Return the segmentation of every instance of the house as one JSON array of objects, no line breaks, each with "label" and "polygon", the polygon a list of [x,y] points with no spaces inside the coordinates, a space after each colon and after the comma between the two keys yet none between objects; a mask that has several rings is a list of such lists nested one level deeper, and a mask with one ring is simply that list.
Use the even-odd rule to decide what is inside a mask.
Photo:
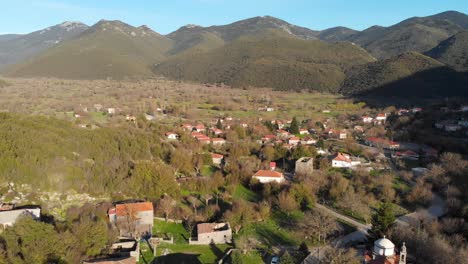
[{"label": "house", "polygon": [[202,133],[200,132],[205,132],[205,126],[202,124],[198,124],[200,125],[196,125],[194,128],[196,131]]},{"label": "house", "polygon": [[414,107],[416,108],[412,108],[411,111],[413,113],[417,113],[422,111],[423,109],[419,107]]},{"label": "house", "polygon": [[317,154],[320,155],[325,155],[329,152],[320,148],[318,149],[317,150]]},{"label": "house", "polygon": [[167,138],[167,139],[172,140],[177,140],[178,136],[178,134],[172,132],[169,132],[165,133],[165,134]]},{"label": "house", "polygon": [[188,124],[183,124],[182,127],[183,129],[188,131],[192,131],[194,127],[192,126],[194,125]]},{"label": "house", "polygon": [[306,135],[310,134],[308,130],[306,129],[300,129],[299,132],[300,135]]},{"label": "house", "polygon": [[467,112],[468,110],[468,105],[464,105],[466,106],[462,106],[460,109],[461,112]]},{"label": "house", "polygon": [[363,116],[362,118],[362,122],[365,123],[372,123],[373,119],[372,117],[368,116]]},{"label": "house", "polygon": [[398,149],[400,148],[400,144],[394,141],[391,141],[386,139],[374,137],[367,137],[365,141],[367,145],[374,147],[381,147],[385,149],[391,149],[393,150]]},{"label": "house", "polygon": [[3,205],[3,203],[0,207],[0,232],[4,230],[6,227],[13,226],[16,222],[21,216],[27,216],[31,217],[36,220],[40,219],[41,213],[41,208],[37,206],[16,207],[13,205]]},{"label": "house", "polygon": [[261,184],[262,183],[268,183],[272,182],[283,183],[285,180],[284,176],[282,173],[274,171],[275,170],[258,170],[253,176],[253,178],[259,180]]},{"label": "house", "polygon": [[356,125],[358,126],[354,126],[354,131],[362,133],[364,132],[364,128],[361,126],[360,126]]},{"label": "house", "polygon": [[296,137],[292,137],[288,139],[288,144],[293,145],[298,145],[300,142],[301,141],[300,138]]},{"label": "house", "polygon": [[212,131],[214,135],[219,135],[223,134],[223,131],[220,129],[216,128],[212,128],[211,131]]},{"label": "house", "polygon": [[411,112],[407,109],[399,109],[397,113],[398,116],[401,116],[409,114]]},{"label": "house", "polygon": [[120,232],[120,236],[127,236],[134,237],[134,236],[151,234],[152,232],[154,217],[154,210],[152,202],[131,202],[123,203],[118,203],[108,211],[109,220],[112,224],[116,225]]},{"label": "house", "polygon": [[189,238],[189,244],[198,245],[221,244],[232,243],[232,231],[229,223],[202,223],[197,225],[197,235],[196,239]]},{"label": "house", "polygon": [[295,174],[297,175],[301,175],[308,176],[312,174],[314,167],[314,162],[313,158],[309,157],[303,157],[296,161],[295,166]]},{"label": "house", "polygon": [[113,115],[116,113],[116,109],[114,108],[108,108],[107,111],[108,114]]},{"label": "house", "polygon": [[276,139],[276,136],[274,135],[266,135],[261,138],[262,143],[270,142]]},{"label": "house", "polygon": [[199,143],[206,144],[210,144],[211,142],[211,138],[207,136],[201,135],[200,136],[196,136],[196,138]]},{"label": "house", "polygon": [[240,126],[244,128],[247,128],[248,126],[248,124],[246,123],[240,123]]},{"label": "house", "polygon": [[330,113],[332,111],[328,110],[324,110],[321,112],[326,113]]},{"label": "house", "polygon": [[328,129],[324,131],[325,136],[332,137],[332,138],[345,139],[347,138],[347,134],[346,130],[338,130],[332,129]]},{"label": "house", "polygon": [[380,113],[380,115],[379,113],[375,119],[375,122],[373,123],[378,124],[382,124],[386,122],[387,118],[387,114],[385,113]]},{"label": "house", "polygon": [[359,161],[354,161],[352,160],[350,155],[338,152],[333,158],[332,161],[332,167],[337,168],[349,168],[354,167],[361,164],[361,162]]},{"label": "house", "polygon": [[277,131],[277,137],[279,137],[284,138],[289,136],[290,134],[289,132],[285,130],[280,129],[278,130]]},{"label": "house", "polygon": [[411,150],[408,150],[404,152],[396,152],[395,155],[392,156],[397,157],[405,159],[414,160],[418,160],[419,158],[419,154]]},{"label": "house", "polygon": [[283,121],[279,120],[273,120],[272,119],[271,124],[275,125],[275,123],[278,128],[279,129],[283,129],[284,127],[285,126]]},{"label": "house", "polygon": [[304,145],[312,145],[316,144],[317,140],[311,137],[305,137],[301,140],[301,144]]},{"label": "house", "polygon": [[224,158],[224,156],[220,154],[212,153],[211,152],[212,160],[212,161],[214,165],[219,165],[217,166],[221,165]]},{"label": "house", "polygon": [[212,138],[211,141],[212,144],[215,145],[224,145],[226,142],[226,140],[222,138]]}]

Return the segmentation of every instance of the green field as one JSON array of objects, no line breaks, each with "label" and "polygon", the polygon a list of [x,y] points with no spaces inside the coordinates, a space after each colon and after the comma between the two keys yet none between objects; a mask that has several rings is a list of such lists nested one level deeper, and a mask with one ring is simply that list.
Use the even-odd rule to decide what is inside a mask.
[{"label": "green field", "polygon": [[186,244],[188,239],[189,235],[187,231],[182,224],[180,224],[156,220],[154,221],[153,234],[163,237],[166,236],[170,237],[172,235],[174,238],[174,243],[179,244]]},{"label": "green field", "polygon": [[256,193],[250,190],[242,185],[238,185],[235,190],[233,195],[235,199],[243,199],[250,202],[257,202],[260,200],[260,196]]}]

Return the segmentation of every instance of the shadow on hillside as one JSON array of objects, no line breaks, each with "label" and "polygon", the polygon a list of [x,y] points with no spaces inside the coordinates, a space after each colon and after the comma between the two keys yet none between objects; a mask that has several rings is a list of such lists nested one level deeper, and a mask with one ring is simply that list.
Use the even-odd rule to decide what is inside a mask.
[{"label": "shadow on hillside", "polygon": [[353,95],[347,96],[358,101],[364,102],[372,106],[385,107],[394,105],[399,106],[414,106],[415,104],[424,105],[447,98],[462,98],[468,101],[468,72],[459,72],[447,67],[441,67],[422,71],[405,78]]}]

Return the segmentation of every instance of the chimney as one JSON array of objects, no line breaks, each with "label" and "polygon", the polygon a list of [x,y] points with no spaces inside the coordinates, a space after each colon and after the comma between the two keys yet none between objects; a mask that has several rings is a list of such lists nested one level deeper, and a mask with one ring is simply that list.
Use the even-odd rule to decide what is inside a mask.
[{"label": "chimney", "polygon": [[270,162],[270,169],[271,171],[275,171],[276,167],[276,162]]}]

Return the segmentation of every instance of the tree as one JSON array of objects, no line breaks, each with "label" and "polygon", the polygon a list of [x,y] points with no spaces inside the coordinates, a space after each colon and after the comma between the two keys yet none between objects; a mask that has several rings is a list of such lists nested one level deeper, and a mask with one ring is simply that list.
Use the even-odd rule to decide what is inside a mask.
[{"label": "tree", "polygon": [[319,209],[315,209],[311,212],[307,213],[303,219],[298,223],[302,234],[304,235],[304,239],[309,239],[313,237],[317,239],[320,243],[321,241],[326,239],[329,235],[336,231],[338,226],[337,223],[333,217],[327,213]]},{"label": "tree", "polygon": [[252,222],[255,217],[255,212],[253,209],[251,204],[243,200],[235,200],[232,205],[232,209],[225,212],[223,217],[232,227],[236,235],[242,227]]},{"label": "tree", "polygon": [[288,214],[289,216],[289,214],[297,209],[298,209],[298,205],[296,201],[293,196],[289,193],[285,191],[284,191],[282,192],[281,192],[278,198],[278,205],[282,211]]},{"label": "tree", "polygon": [[291,123],[289,131],[292,134],[299,134],[300,132],[300,128],[299,123],[296,117],[294,117]]},{"label": "tree", "polygon": [[169,196],[167,195],[166,195],[161,199],[160,199],[157,205],[158,210],[159,210],[164,213],[165,221],[167,222],[168,219],[174,210],[176,205],[176,201]]},{"label": "tree", "polygon": [[371,224],[372,222],[372,227],[371,232],[374,236],[379,237],[381,237],[385,235],[388,236],[389,232],[393,225],[395,221],[395,215],[393,209],[393,207],[391,203],[386,201],[379,207],[372,217]]},{"label": "tree", "polygon": [[280,264],[295,264],[296,262],[294,258],[290,255],[288,251],[286,251],[283,255],[280,260]]},{"label": "tree", "polygon": [[221,119],[218,119],[216,126],[217,129],[222,129],[222,124]]},{"label": "tree", "polygon": [[193,209],[195,216],[197,216],[197,209],[200,204],[200,202],[198,198],[198,197],[193,196],[189,196],[187,199],[188,203],[189,202]]},{"label": "tree", "polygon": [[231,257],[231,263],[234,264],[243,264],[242,255],[240,251],[238,250],[234,250],[233,252],[232,250]]},{"label": "tree", "polygon": [[18,219],[18,220],[13,227],[7,228],[2,235],[5,240],[7,249],[7,253],[11,263],[43,263],[58,262],[63,254],[63,245],[59,239],[58,235],[53,226],[45,223],[35,221],[31,217],[25,216]]},{"label": "tree", "polygon": [[331,248],[327,250],[326,250],[324,255],[323,262],[323,263],[336,264],[360,264],[361,262],[360,258],[357,257],[358,255],[355,249]]}]

